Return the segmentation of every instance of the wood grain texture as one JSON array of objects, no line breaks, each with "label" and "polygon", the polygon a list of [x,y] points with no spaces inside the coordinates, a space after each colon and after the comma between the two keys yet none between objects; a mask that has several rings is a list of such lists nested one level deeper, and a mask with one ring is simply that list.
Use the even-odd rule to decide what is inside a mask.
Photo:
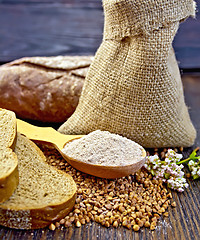
[{"label": "wood grain texture", "polygon": [[[154,240],[152,239],[161,240],[200,240],[200,216],[199,212],[200,206],[200,180],[195,181],[189,180],[189,187],[184,193],[179,193],[172,191],[173,198],[177,204],[176,208],[169,207],[169,217],[166,217],[159,219],[157,227],[155,231],[150,231],[149,229],[143,228],[138,232],[136,233],[131,230],[128,230],[122,227],[116,229],[112,227],[110,228],[103,227],[96,223],[90,223],[79,228],[72,227],[68,228],[56,229],[54,232],[48,229],[30,230],[26,231],[22,230],[14,230],[2,227],[0,227],[0,240],[13,240],[17,239],[24,240],[37,240],[41,239],[46,240],[65,240],[119,240],[124,239],[129,240]],[[184,157],[187,157],[189,153],[191,153],[192,149],[200,145],[200,123],[199,119],[200,113],[200,74],[184,74],[182,78],[184,87],[186,104],[187,104],[193,122],[197,130],[197,138],[193,147],[185,149],[184,153]]]},{"label": "wood grain texture", "polygon": [[[180,24],[180,27],[176,36],[175,37],[173,44],[175,51],[176,56],[178,61],[179,61],[179,66],[182,68],[200,68],[200,13],[198,12],[195,19],[194,18],[190,18],[188,19],[184,22]],[[197,2],[198,6],[198,9],[200,9],[200,1]]]},{"label": "wood grain texture", "polygon": [[[103,13],[101,0],[28,0],[0,0],[0,20],[1,24],[0,33],[0,63],[7,62],[25,56],[45,56],[68,55],[94,55],[102,40],[103,26]],[[174,41],[175,52],[181,68],[200,68],[200,14],[198,11],[196,19],[188,19],[186,22],[182,23]],[[200,8],[200,1],[197,1],[198,8]]]},{"label": "wood grain texture", "polygon": [[[7,62],[25,56],[85,55],[90,55],[95,53],[102,39],[103,25],[103,15],[102,11],[101,0],[28,0],[0,0],[0,20],[1,24],[0,33],[0,62]],[[156,230],[152,232],[145,228],[136,233],[121,227],[117,229],[113,228],[105,228],[96,223],[88,224],[79,228],[74,227],[59,229],[52,231],[48,229],[30,230],[26,231],[20,230],[16,230],[0,227],[0,240],[13,240],[17,239],[24,240],[40,239],[49,240],[53,239],[82,240],[126,240],[133,239],[150,240],[154,239],[161,240],[167,239],[172,240],[196,240],[200,239],[200,216],[199,212],[200,206],[200,186],[199,181],[189,181],[189,188],[183,193],[180,194],[173,191],[173,197],[177,204],[177,208],[169,208],[169,217],[161,218],[158,223]],[[200,68],[200,14],[197,12],[197,18],[188,20],[180,25],[180,28],[174,42],[175,52],[180,64],[180,68]],[[197,130],[197,138],[193,148],[200,145],[200,74],[185,74],[183,78],[186,102],[193,122]],[[184,153],[186,158],[192,150],[192,148],[187,148]],[[196,4],[200,5],[199,0]]]},{"label": "wood grain texture", "polygon": [[24,56],[45,56],[70,55],[85,55],[94,54],[102,39],[102,30],[103,22],[102,10],[88,3],[82,7],[78,4],[71,6],[70,2],[66,4],[53,3],[29,4],[20,3],[18,4],[0,4],[0,20],[1,24],[0,33],[1,36],[0,41],[0,62],[6,62]]}]

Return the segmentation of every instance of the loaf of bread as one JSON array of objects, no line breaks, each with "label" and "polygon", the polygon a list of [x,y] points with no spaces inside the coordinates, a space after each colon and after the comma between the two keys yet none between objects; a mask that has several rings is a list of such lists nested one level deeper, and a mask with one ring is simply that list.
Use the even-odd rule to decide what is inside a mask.
[{"label": "loaf of bread", "polygon": [[6,201],[13,193],[17,187],[18,183],[19,183],[18,164],[17,156],[16,155],[11,148],[14,148],[16,140],[16,117],[14,113],[14,112],[3,109],[0,109],[0,203]]},{"label": "loaf of bread", "polygon": [[17,155],[19,163],[19,184],[14,194],[6,201],[0,204],[0,225],[12,228],[23,229],[35,229],[44,227],[48,225],[52,222],[57,221],[66,216],[74,206],[76,195],[76,185],[71,176],[49,165],[45,162],[46,158],[39,148],[34,143],[24,136],[18,133],[15,151]]},{"label": "loaf of bread", "polygon": [[71,116],[77,106],[82,89],[86,74],[93,58],[89,56],[59,56],[55,57],[29,57],[16,60],[7,64],[2,65],[0,68],[0,107],[14,111],[19,118],[37,120],[45,122],[55,122],[59,123],[64,122],[67,118]]}]

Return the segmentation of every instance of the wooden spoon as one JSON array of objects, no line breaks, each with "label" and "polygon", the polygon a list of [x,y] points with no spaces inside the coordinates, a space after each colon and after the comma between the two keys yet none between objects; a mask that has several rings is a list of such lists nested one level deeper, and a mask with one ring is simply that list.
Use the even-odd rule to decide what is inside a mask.
[{"label": "wooden spoon", "polygon": [[145,162],[146,153],[144,149],[142,149],[142,155],[137,162],[129,165],[121,166],[106,166],[90,164],[74,159],[68,156],[62,152],[62,150],[67,142],[80,138],[85,135],[65,135],[60,133],[54,129],[50,127],[40,127],[32,125],[24,121],[17,119],[17,131],[23,134],[30,139],[37,142],[44,142],[49,143],[54,145],[54,146],[60,153],[63,157],[70,165],[79,170],[88,174],[103,178],[117,178],[130,175],[138,171],[142,167]]}]

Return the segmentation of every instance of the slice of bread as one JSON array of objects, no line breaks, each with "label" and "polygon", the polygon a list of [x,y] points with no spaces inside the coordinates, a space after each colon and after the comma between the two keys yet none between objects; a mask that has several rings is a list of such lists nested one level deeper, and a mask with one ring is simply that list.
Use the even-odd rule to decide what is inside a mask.
[{"label": "slice of bread", "polygon": [[12,228],[23,229],[35,229],[44,227],[55,221],[59,220],[67,215],[73,207],[75,203],[76,193],[76,185],[71,176],[49,165],[45,162],[46,158],[39,148],[34,143],[24,136],[18,133],[15,151],[17,155],[19,163],[19,184],[14,194],[5,202],[0,205],[0,225]]},{"label": "slice of bread", "polygon": [[4,109],[0,108],[0,149],[3,148],[10,148],[14,149],[15,145],[16,137],[17,125],[16,120],[16,116],[14,112]]},{"label": "slice of bread", "polygon": [[16,117],[14,112],[3,109],[0,108],[0,203],[5,201],[12,195],[16,188],[19,182],[18,169],[18,162],[16,154],[13,152],[11,148],[14,148],[16,140]]},{"label": "slice of bread", "polygon": [[18,164],[18,162],[16,154],[9,148],[3,148],[5,149],[0,149],[0,203],[6,201],[13,193],[17,187],[18,183],[19,183]]}]

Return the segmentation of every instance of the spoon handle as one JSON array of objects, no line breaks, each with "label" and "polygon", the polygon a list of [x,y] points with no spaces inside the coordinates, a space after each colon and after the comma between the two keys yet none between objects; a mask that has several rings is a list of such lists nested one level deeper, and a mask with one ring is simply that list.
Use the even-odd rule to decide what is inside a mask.
[{"label": "spoon handle", "polygon": [[23,134],[27,137],[32,140],[48,142],[53,144],[59,151],[61,151],[66,143],[71,140],[82,137],[84,135],[65,135],[60,133],[54,129],[50,127],[41,127],[35,126],[19,119],[17,119],[17,131]]}]

